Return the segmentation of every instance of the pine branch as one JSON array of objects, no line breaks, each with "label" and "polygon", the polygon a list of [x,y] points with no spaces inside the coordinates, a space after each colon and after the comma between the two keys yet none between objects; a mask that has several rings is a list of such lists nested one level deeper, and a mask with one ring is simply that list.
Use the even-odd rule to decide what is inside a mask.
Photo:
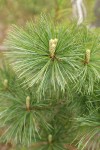
[{"label": "pine branch", "polygon": [[[93,105],[90,111],[88,116],[84,116],[77,119],[78,123],[80,123],[80,129],[81,127],[83,131],[81,132],[82,134],[81,133],[80,137],[81,138],[78,145],[79,149],[85,150],[86,149],[91,149],[91,148],[95,149],[99,149],[100,147],[100,120],[99,116],[100,116],[99,110],[100,112],[100,107],[99,107],[95,105],[94,107]],[[95,100],[94,103],[97,103]],[[99,99],[99,103],[100,105],[100,101]]]},{"label": "pine branch", "polygon": [[[28,146],[32,145],[33,143],[40,142],[49,140],[48,139],[48,135],[52,134],[54,141],[53,146],[57,149],[64,149],[64,143],[62,147],[62,142],[67,143],[68,139],[69,138],[64,136],[65,132],[70,135],[70,131],[68,130],[68,126],[72,124],[70,118],[71,120],[71,112],[70,108],[68,111],[67,107],[69,105],[66,100],[63,99],[63,102],[60,98],[57,100],[48,97],[48,99],[44,99],[43,97],[41,101],[38,101],[37,96],[33,93],[35,93],[35,89],[34,88],[30,89],[25,89],[20,85],[22,81],[17,79],[17,77],[15,74],[9,67],[5,66],[1,71],[2,81],[0,85],[0,128],[5,128],[5,129],[0,139],[1,141],[5,142],[9,142],[11,141],[15,143],[15,144],[19,143]],[[45,150],[48,146],[49,149],[50,142],[46,144],[46,148],[44,144],[44,146]],[[65,137],[64,141],[62,141],[62,137]],[[57,127],[56,125],[58,122],[59,126]],[[67,127],[62,128],[62,126],[66,126]],[[68,112],[67,116],[64,115]],[[72,134],[71,133],[71,138],[73,138]],[[60,137],[58,136],[60,133]],[[58,143],[60,144],[55,144]]]},{"label": "pine branch", "polygon": [[[66,27],[61,27],[59,30],[55,27],[54,27],[53,23],[48,20],[44,17],[42,17],[40,21],[40,22],[35,25],[31,22],[26,25],[25,29],[14,26],[9,34],[7,39],[6,42],[6,46],[8,47],[9,51],[6,53],[15,71],[18,75],[19,78],[26,78],[26,79],[23,84],[28,84],[30,88],[31,87],[37,85],[39,93],[45,92],[48,88],[49,90],[52,88],[56,91],[60,88],[61,91],[65,91],[65,88],[69,87],[68,81],[69,82],[75,82],[75,76],[74,74],[78,67],[77,62],[77,60],[81,54],[79,54],[78,47],[78,45],[76,45],[75,38],[76,36],[74,30],[74,26],[70,29],[66,29]],[[52,44],[54,48],[51,48],[50,41],[53,39],[57,40],[56,44]],[[73,37],[71,36],[73,33]]]},{"label": "pine branch", "polygon": [[[0,139],[1,141],[6,142],[12,141],[16,144],[20,143],[27,147],[29,147],[37,143],[47,143],[43,145],[40,144],[41,149],[46,150],[65,150],[67,145],[67,149],[71,148],[70,146],[73,140],[75,144],[79,141],[79,145],[78,147],[83,149],[87,147],[88,143],[94,141],[95,135],[99,135],[99,131],[100,120],[98,119],[100,114],[100,92],[99,88],[100,84],[100,52],[99,37],[89,31],[83,26],[79,28],[75,25],[67,27],[63,26],[55,26],[55,24],[44,16],[41,16],[41,19],[34,24],[32,21],[27,23],[25,27],[21,27],[13,26],[8,34],[8,36],[5,42],[5,45],[8,50],[5,54],[7,59],[12,66],[4,65],[3,69],[0,69],[0,127],[6,129]],[[88,127],[89,134],[83,132],[77,137],[79,131],[82,127],[86,129],[86,131]],[[94,130],[89,130],[90,126]],[[98,136],[97,137],[96,141],[98,141]],[[84,142],[86,144],[83,146]],[[11,66],[13,70],[10,68]]]},{"label": "pine branch", "polygon": [[34,25],[33,21],[27,23],[25,28],[18,27],[14,25],[11,30],[8,34],[8,38],[5,42],[6,47],[10,50],[6,54],[13,68],[17,74],[19,78],[24,79],[23,85],[28,85],[30,87],[34,86],[38,86],[37,91],[41,96],[47,89],[50,93],[50,89],[52,89],[52,87],[55,92],[59,90],[65,92],[65,89],[71,91],[70,84],[76,85],[75,86],[76,91],[89,94],[93,92],[94,84],[100,80],[100,63],[99,59],[100,49],[99,40],[98,36],[94,35],[84,27],[78,30],[76,26],[69,27],[66,30],[66,27],[57,27],[47,18],[42,16],[40,20]]}]

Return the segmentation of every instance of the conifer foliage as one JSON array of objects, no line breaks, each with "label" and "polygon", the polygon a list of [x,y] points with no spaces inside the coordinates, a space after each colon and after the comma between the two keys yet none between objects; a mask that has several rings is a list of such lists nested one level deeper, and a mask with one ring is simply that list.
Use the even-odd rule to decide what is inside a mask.
[{"label": "conifer foliage", "polygon": [[[75,148],[80,150],[91,149],[91,144],[93,149],[97,148],[99,150],[100,146],[100,73],[100,38],[83,26],[79,27],[75,25],[66,26],[53,24],[50,18],[43,16],[36,22],[28,21],[25,27],[12,26],[5,41],[5,45],[8,49],[6,53],[6,62],[0,72],[0,126],[4,131],[0,139],[4,142],[10,142],[17,144],[25,145],[27,149],[42,150],[71,150]],[[8,61],[10,65],[7,65]]]}]

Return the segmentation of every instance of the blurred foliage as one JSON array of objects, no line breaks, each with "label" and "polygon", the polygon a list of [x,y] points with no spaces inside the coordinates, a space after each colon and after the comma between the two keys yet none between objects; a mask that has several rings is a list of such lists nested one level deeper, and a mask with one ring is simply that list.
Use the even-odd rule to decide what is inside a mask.
[{"label": "blurred foliage", "polygon": [[[12,22],[10,23],[15,22],[17,21],[15,20],[21,18],[22,20],[26,18],[28,16],[26,15],[33,17],[41,13],[42,12],[48,13],[49,12],[54,18],[55,20],[55,17],[59,18],[60,16],[65,14],[65,12],[70,10],[71,12],[70,3],[69,1],[68,4],[66,0],[59,1],[61,0],[50,0],[52,1],[44,0],[19,0],[15,1],[11,0],[0,0],[0,8],[2,12],[0,16],[5,16],[5,19],[2,21]],[[68,8],[69,10],[66,9]]]},{"label": "blurred foliage", "polygon": [[[45,0],[16,0],[18,1],[10,0],[0,0],[0,7],[1,13],[0,18],[4,17],[3,18],[2,22],[11,23],[15,23],[17,21],[21,23],[28,18],[32,17],[33,18],[40,14],[42,13],[40,12],[48,13],[52,16],[54,20],[60,21],[66,18],[66,22],[70,20],[68,19],[71,19],[71,14],[72,10],[71,5],[71,1],[69,0],[49,0],[51,1]],[[90,1],[85,1],[87,7],[88,13],[88,17],[87,17],[89,21],[93,18],[93,12],[94,0],[88,0]]]},{"label": "blurred foliage", "polygon": [[[65,25],[70,23],[71,21],[72,23],[72,9],[71,0],[49,0],[51,1],[45,0],[0,0],[0,21],[1,19],[0,26],[0,43],[2,43],[11,24],[24,25],[26,21],[31,19],[34,20],[38,17],[41,13],[50,14],[52,20],[65,24]],[[94,11],[93,13],[94,5],[95,1],[93,0],[84,0],[87,10],[87,17],[85,21],[85,24],[89,25],[94,19],[95,21]]]}]

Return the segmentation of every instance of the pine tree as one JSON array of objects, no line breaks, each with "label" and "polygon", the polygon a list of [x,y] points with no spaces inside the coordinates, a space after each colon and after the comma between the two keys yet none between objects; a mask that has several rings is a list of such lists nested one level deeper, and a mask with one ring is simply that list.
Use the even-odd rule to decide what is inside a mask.
[{"label": "pine tree", "polygon": [[38,150],[69,150],[76,149],[83,150],[89,149],[98,150],[100,149],[100,79],[100,38],[84,26],[78,27],[75,25],[66,26],[54,24],[49,17],[41,16],[40,20],[35,23],[31,21],[27,23],[25,27],[12,26],[5,41],[5,45],[8,50],[5,54],[6,61],[0,71],[0,127],[4,131],[0,139],[3,142],[10,142],[16,145],[21,145],[25,146],[27,150],[31,149]]}]

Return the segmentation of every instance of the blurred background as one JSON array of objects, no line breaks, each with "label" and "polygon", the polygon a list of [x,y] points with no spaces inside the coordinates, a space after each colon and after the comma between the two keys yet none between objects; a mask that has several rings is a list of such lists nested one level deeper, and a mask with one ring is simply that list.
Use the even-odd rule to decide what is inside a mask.
[{"label": "blurred background", "polygon": [[[42,13],[50,14],[53,20],[56,21],[61,22],[65,24],[67,24],[72,21],[73,11],[71,0],[0,0],[0,45],[2,44],[4,39],[7,32],[7,31],[11,25],[12,24],[20,25],[24,25],[27,20],[33,19],[33,20],[38,17]],[[85,17],[84,23],[88,24],[87,25],[91,24],[95,19],[94,9],[96,0],[84,0],[84,4],[86,8],[87,12],[86,19]],[[77,1],[75,0],[74,0],[72,1]]]}]

